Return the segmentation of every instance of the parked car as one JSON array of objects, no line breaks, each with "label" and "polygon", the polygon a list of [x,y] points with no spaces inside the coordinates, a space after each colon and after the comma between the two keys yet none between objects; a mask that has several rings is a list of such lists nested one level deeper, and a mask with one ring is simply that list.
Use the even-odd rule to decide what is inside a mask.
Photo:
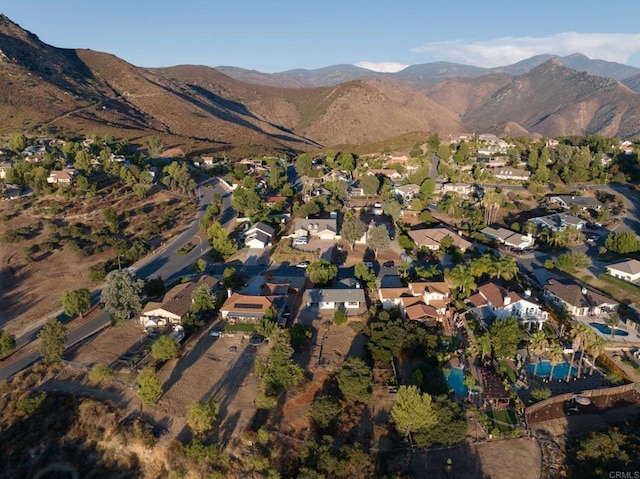
[{"label": "parked car", "polygon": [[383,263],[384,268],[385,267],[393,267],[394,265],[394,261],[390,260]]},{"label": "parked car", "polygon": [[308,261],[302,261],[304,262],[297,263],[295,266],[295,267],[302,268],[307,268],[310,264],[310,262]]},{"label": "parked car", "polygon": [[222,337],[223,332],[218,330],[212,330],[209,334],[210,336],[215,337]]},{"label": "parked car", "polygon": [[364,262],[365,266],[367,266],[369,268],[373,268],[373,266],[374,266],[372,262]]},{"label": "parked car", "polygon": [[303,236],[304,237],[299,237],[295,238],[294,243],[294,245],[304,245],[308,244],[308,238]]}]

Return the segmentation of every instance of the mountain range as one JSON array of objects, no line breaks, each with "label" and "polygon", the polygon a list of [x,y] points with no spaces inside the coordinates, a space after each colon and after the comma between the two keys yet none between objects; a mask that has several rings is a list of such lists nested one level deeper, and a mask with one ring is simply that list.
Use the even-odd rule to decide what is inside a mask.
[{"label": "mountain range", "polygon": [[69,135],[108,133],[141,145],[150,135],[162,138],[165,145],[185,154],[204,153],[238,155],[281,151],[296,152],[376,143],[410,133],[434,132],[444,135],[475,131],[511,136],[532,135],[554,136],[596,134],[634,138],[640,133],[640,69],[617,63],[589,59],[580,53],[564,57],[540,55],[502,68],[485,68],[441,62],[411,66],[395,74],[381,74],[351,65],[339,65],[316,70],[298,70],[269,74],[229,67],[183,65],[166,68],[139,68],[113,55],[84,49],[63,49],[48,45],[0,14],[0,134],[44,132]]}]

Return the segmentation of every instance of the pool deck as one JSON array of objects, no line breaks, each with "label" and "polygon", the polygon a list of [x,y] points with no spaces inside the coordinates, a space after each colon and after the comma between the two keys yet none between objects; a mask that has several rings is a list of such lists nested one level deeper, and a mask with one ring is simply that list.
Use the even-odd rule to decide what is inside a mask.
[{"label": "pool deck", "polygon": [[602,319],[591,317],[574,316],[575,320],[586,325],[587,326],[598,335],[604,339],[609,343],[622,343],[628,345],[640,345],[640,335],[634,331],[629,331],[622,321],[620,325],[619,329],[628,332],[627,336],[616,335],[612,342],[610,334],[606,334],[591,326],[590,323],[595,322],[605,324]]}]

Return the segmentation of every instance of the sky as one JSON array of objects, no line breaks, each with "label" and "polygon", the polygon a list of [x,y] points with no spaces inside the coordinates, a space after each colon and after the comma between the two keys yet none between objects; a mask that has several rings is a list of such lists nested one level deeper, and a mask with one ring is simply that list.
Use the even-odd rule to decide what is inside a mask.
[{"label": "sky", "polygon": [[215,66],[232,66],[272,73],[298,68],[313,69],[339,64],[353,64],[377,71],[397,71],[409,65],[442,61],[489,67],[511,64],[538,54],[567,55],[578,52],[586,56],[640,67],[640,2],[636,0],[529,0],[366,0],[72,0],[2,0],[0,12],[50,45],[65,48],[86,48],[111,53],[137,66],[160,67],[188,64]]}]

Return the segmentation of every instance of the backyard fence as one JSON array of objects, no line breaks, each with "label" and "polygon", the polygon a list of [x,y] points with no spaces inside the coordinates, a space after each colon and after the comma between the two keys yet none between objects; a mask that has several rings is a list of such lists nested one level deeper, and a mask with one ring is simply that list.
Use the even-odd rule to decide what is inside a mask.
[{"label": "backyard fence", "polygon": [[[634,390],[640,393],[640,383],[632,383],[610,388],[589,390],[576,393],[567,393],[555,396],[532,405],[526,408],[525,413],[528,425],[531,421],[531,416],[537,413],[555,405],[563,404],[564,402],[572,400],[579,396],[589,398],[596,398],[606,396],[617,396]],[[534,417],[533,422],[536,422]]]}]

